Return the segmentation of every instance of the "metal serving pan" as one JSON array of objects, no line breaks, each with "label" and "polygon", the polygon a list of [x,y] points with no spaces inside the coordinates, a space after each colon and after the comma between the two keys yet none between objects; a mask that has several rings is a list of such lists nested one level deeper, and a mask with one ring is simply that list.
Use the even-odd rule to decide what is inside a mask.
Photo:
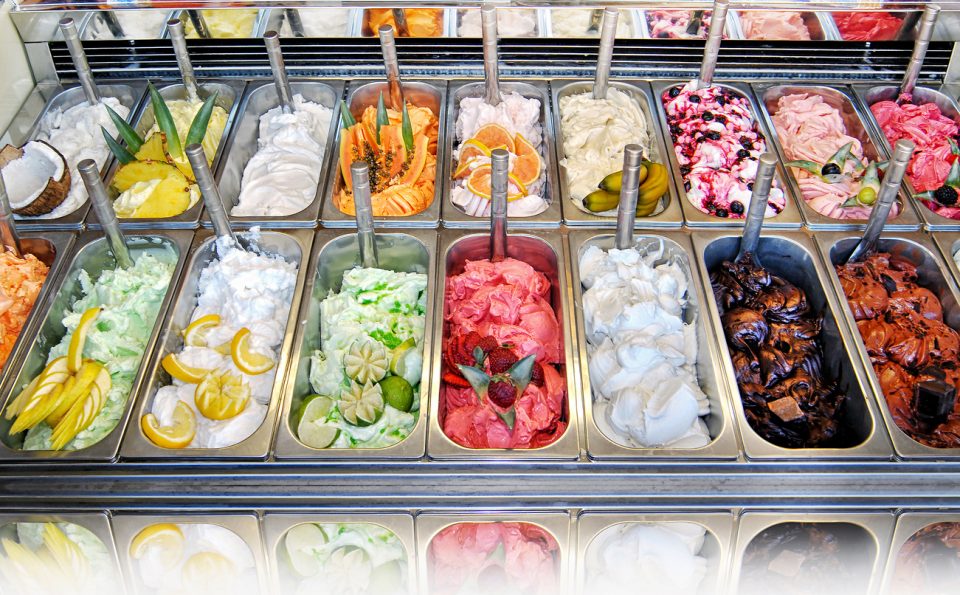
[{"label": "metal serving pan", "polygon": [[[248,35],[239,37],[236,39],[253,38],[257,38],[262,37],[266,20],[265,16],[266,10],[260,9],[255,19],[251,30]],[[179,10],[174,12],[173,17],[182,20],[185,24],[189,22],[189,17],[185,14],[186,10]],[[163,39],[169,39],[169,30],[164,26]],[[252,7],[244,5],[240,5],[240,10],[250,10]],[[236,9],[225,8],[223,9],[212,9],[215,10],[234,10]],[[191,38],[187,33],[185,28],[184,34]]]},{"label": "metal serving pan", "polygon": [[[543,143],[541,147],[541,156],[544,160],[546,177],[542,193],[548,202],[548,208],[543,212],[530,217],[511,217],[510,224],[512,228],[558,228],[561,220],[561,198],[558,192],[555,151],[553,145],[555,133],[551,116],[546,82],[501,82],[500,84],[502,94],[515,92],[525,97],[539,99],[541,106],[540,120],[542,127]],[[472,217],[451,202],[450,197],[454,184],[451,178],[454,171],[453,152],[457,145],[456,126],[461,101],[468,97],[483,97],[484,82],[452,81],[447,100],[447,135],[443,138],[444,148],[443,200],[442,215],[444,226],[452,228],[489,228],[489,217]]]},{"label": "metal serving pan", "polygon": [[[261,115],[280,104],[273,81],[257,81],[249,84],[238,110],[238,114],[217,173],[217,182],[226,212],[230,213],[239,198],[243,173],[250,159],[259,149],[259,128]],[[315,227],[319,217],[321,198],[320,189],[324,187],[326,177],[329,173],[329,153],[336,149],[333,143],[337,128],[337,117],[331,117],[321,162],[326,166],[319,178],[313,202],[299,212],[284,216],[230,216],[231,227],[242,228],[256,226],[281,228],[298,227]],[[294,80],[290,82],[292,93],[302,95],[305,99],[336,111],[343,89],[343,81],[312,81]],[[204,213],[201,223],[203,227],[212,227],[208,214]]]},{"label": "metal serving pan", "polygon": [[[440,288],[433,300],[434,304],[433,348],[431,354],[433,364],[430,386],[430,422],[427,455],[435,459],[503,460],[578,459],[580,452],[580,401],[574,355],[576,348],[574,343],[569,306],[568,272],[565,267],[568,261],[561,235],[555,232],[526,232],[509,235],[507,255],[526,262],[547,276],[551,286],[551,301],[563,330],[565,369],[560,372],[565,375],[567,387],[567,430],[552,444],[536,449],[475,449],[463,447],[447,437],[441,426],[441,377],[444,330],[445,291]],[[461,273],[466,260],[489,259],[489,235],[449,230],[441,233],[437,285],[444,288],[447,276]]]},{"label": "metal serving pan", "polygon": [[960,266],[957,259],[960,259],[960,234],[947,232],[933,232],[930,236],[939,249],[947,266],[950,270],[957,285],[960,286]]},{"label": "metal serving pan", "polygon": [[423,349],[424,362],[420,386],[420,409],[415,427],[404,441],[387,448],[315,449],[304,445],[297,437],[292,417],[305,397],[313,392],[309,381],[311,353],[320,346],[320,304],[329,293],[340,289],[344,272],[361,265],[359,255],[359,244],[355,232],[324,230],[317,233],[309,268],[310,273],[304,288],[305,299],[298,317],[287,379],[283,388],[283,403],[280,426],[276,437],[274,451],[277,459],[362,458],[397,458],[418,459],[424,455],[427,429],[428,396],[430,392],[430,375],[434,318],[431,307],[436,295],[436,253],[437,233],[432,230],[409,230],[402,232],[376,234],[380,267],[390,270],[425,273],[427,277],[427,305]]},{"label": "metal serving pan", "polygon": [[[824,21],[824,13],[808,11],[803,11],[799,13],[810,35],[812,41],[836,40],[831,34],[830,27]],[[730,12],[736,21],[738,30],[742,39],[752,39],[747,37],[743,24],[740,18],[740,12],[750,12],[748,11],[739,11],[731,10]],[[788,11],[770,10],[767,12],[799,12],[797,11]]]},{"label": "metal serving pan", "polygon": [[[443,187],[442,176],[443,164],[446,160],[444,150],[444,140],[446,133],[446,83],[405,81],[402,83],[405,99],[412,104],[429,108],[438,118],[438,133],[435,190],[433,201],[427,209],[418,214],[404,217],[378,217],[374,219],[376,227],[417,227],[436,228],[439,223]],[[331,155],[323,194],[325,198],[322,208],[322,222],[324,227],[356,228],[355,216],[343,213],[333,201],[344,185],[343,177],[340,173],[340,157],[339,152],[341,123],[340,114],[333,114],[337,132],[329,151]],[[358,119],[367,106],[376,106],[379,94],[383,93],[386,101],[389,95],[387,82],[365,82],[359,79],[349,86],[346,103],[353,115]]]},{"label": "metal serving pan", "polygon": [[[144,16],[149,12],[165,15],[152,36],[144,38],[140,37],[131,37],[125,33],[124,37],[119,38],[113,37],[112,33],[107,37],[100,38],[99,40],[94,38],[94,30],[99,26],[107,29],[104,16],[105,10],[91,12],[84,24],[80,36],[82,40],[112,41],[117,40],[147,39],[152,40],[162,38],[166,31],[166,23],[173,16],[173,12],[161,9],[148,9],[135,14],[136,17]],[[117,11],[111,11],[115,16]],[[124,15],[132,13],[121,13]]]},{"label": "metal serving pan", "polygon": [[[198,82],[198,92],[202,100],[215,92],[218,94],[215,104],[227,111],[227,119],[222,137],[210,169],[215,172],[223,155],[227,139],[229,137],[239,97],[242,93],[246,82],[235,80]],[[120,218],[120,226],[125,229],[176,228],[196,229],[203,206],[203,201],[199,199],[197,203],[179,215],[167,218]],[[156,121],[150,99],[145,99],[132,125],[143,138]],[[165,101],[186,99],[186,88],[182,83],[176,83],[157,88]],[[114,158],[104,178],[110,198],[114,200],[120,195],[110,187],[120,165]],[[87,225],[95,229],[101,228],[95,212],[91,210],[87,218]]]},{"label": "metal serving pan", "polygon": [[[674,182],[687,226],[692,227],[743,227],[745,219],[720,218],[701,212],[690,200],[683,189],[684,181],[679,171],[679,165],[670,135],[665,108],[661,99],[663,93],[674,87],[682,87],[690,81],[654,81],[653,86],[653,100],[656,105],[661,130],[663,134]],[[778,161],[775,180],[785,195],[785,209],[776,216],[766,218],[764,224],[765,229],[796,229],[802,227],[803,219],[788,186],[784,183],[785,177],[782,166]],[[744,97],[749,101],[751,110],[760,132],[766,139],[771,136],[760,114],[760,109],[749,85],[735,82],[719,83],[714,82],[713,86],[719,86]]]},{"label": "metal serving pan", "polygon": [[[557,136],[556,151],[559,172],[558,176],[564,223],[570,226],[616,227],[615,208],[611,215],[599,215],[588,211],[570,195],[567,172],[562,162],[566,157],[564,149],[560,104],[561,99],[575,94],[592,93],[593,81],[579,81],[573,82],[556,80],[551,83],[553,106],[553,127]],[[655,118],[656,108],[653,104],[649,83],[639,81],[631,83],[615,81],[610,81],[610,86],[627,94],[638,104],[646,120],[651,147],[651,153],[644,156],[652,161],[662,163],[669,168],[671,163],[667,161],[667,149]],[[679,196],[675,185],[673,175],[669,175],[668,191],[653,215],[636,218],[635,228],[680,228],[683,222]]]},{"label": "metal serving pan", "polygon": [[[740,29],[739,22],[734,16],[732,11],[728,11],[726,19],[724,34],[724,39],[744,39]],[[640,16],[639,18],[642,25],[642,30],[643,38],[651,39],[650,28],[650,24],[647,19],[647,10],[639,10]],[[663,9],[667,11],[670,7],[665,5]],[[677,10],[682,12],[682,9]],[[704,39],[706,36],[699,39]]]},{"label": "metal serving pan", "polygon": [[140,425],[141,417],[151,411],[155,394],[161,387],[171,384],[170,378],[161,365],[162,357],[179,351],[182,346],[182,332],[189,324],[197,303],[200,274],[206,266],[216,259],[216,237],[206,230],[197,231],[186,271],[177,289],[175,304],[163,320],[163,332],[158,341],[153,360],[136,407],[136,415],[129,422],[130,428],[120,450],[125,459],[162,459],[178,461],[204,459],[264,459],[268,456],[280,409],[283,380],[286,372],[296,319],[306,275],[306,267],[302,266],[310,249],[313,235],[310,230],[299,229],[286,231],[263,231],[259,235],[237,234],[242,245],[255,245],[265,253],[281,256],[298,267],[297,278],[283,341],[280,346],[272,392],[266,415],[260,427],[249,437],[237,444],[223,448],[199,448],[169,449],[159,447],[145,436]]},{"label": "metal serving pan", "polygon": [[[278,9],[274,8],[267,11],[263,32],[274,30],[280,33],[285,21],[284,9]],[[358,24],[357,9],[337,8],[333,10],[343,10],[348,12],[346,28],[342,35],[329,35],[324,37],[354,37],[359,36],[355,26]],[[294,7],[300,14],[301,18],[307,17],[306,21],[312,16],[322,17],[329,9],[319,9]]]},{"label": "metal serving pan", "polygon": [[589,246],[596,246],[606,251],[614,247],[614,235],[583,230],[569,233],[574,312],[576,316],[576,332],[586,440],[588,453],[593,459],[616,458],[653,458],[682,459],[689,458],[736,459],[740,451],[735,434],[733,418],[729,408],[729,397],[723,375],[725,371],[720,365],[704,310],[705,299],[699,276],[693,267],[692,248],[688,234],[681,232],[664,232],[660,235],[640,235],[635,237],[635,246],[657,250],[661,241],[665,249],[665,260],[679,256],[685,260],[685,271],[690,287],[689,303],[684,318],[696,324],[696,336],[699,348],[697,366],[699,384],[709,399],[711,412],[705,420],[712,438],[711,444],[700,448],[634,448],[622,445],[608,436],[600,426],[593,410],[593,395],[589,370],[582,300],[584,291],[582,286],[579,267],[580,257]]},{"label": "metal serving pan", "polygon": [[[472,512],[424,513],[416,515],[418,566],[420,581],[420,594],[436,592],[432,585],[433,578],[429,552],[432,541],[439,533],[448,527],[463,524],[513,523],[532,525],[546,531],[554,538],[559,548],[559,557],[555,560],[557,583],[560,587],[557,595],[566,595],[573,592],[572,583],[572,536],[571,520],[566,512],[540,512],[527,510],[520,512],[498,512],[476,513]],[[504,586],[503,592],[510,593],[517,591],[508,584]]]},{"label": "metal serving pan", "polygon": [[[175,268],[152,330],[120,418],[116,426],[98,442],[84,449],[72,451],[21,451],[23,435],[12,436],[8,434],[12,420],[0,419],[0,461],[60,462],[66,460],[111,461],[116,459],[122,438],[135,401],[144,382],[161,326],[160,322],[173,302],[174,288],[183,270],[193,231],[172,230],[126,235],[126,242],[133,258],[160,250],[173,250],[175,257]],[[44,369],[50,349],[60,342],[65,334],[63,315],[82,295],[80,272],[85,271],[93,278],[98,278],[103,271],[117,267],[107,239],[98,233],[86,232],[76,242],[70,264],[50,288],[50,296],[42,310],[38,311],[29,349],[25,347],[15,363],[10,366],[11,372],[0,390],[3,408]]]},{"label": "metal serving pan", "polygon": [[[859,588],[850,590],[850,585],[844,585],[842,590],[833,591],[828,595],[838,595],[842,593],[849,595],[874,593],[879,583],[894,523],[894,516],[888,513],[844,511],[819,513],[797,512],[749,512],[742,515],[739,520],[728,591],[745,595],[754,595],[762,591],[747,591],[742,584],[745,572],[745,554],[753,540],[763,531],[779,525],[795,523],[820,526],[826,530],[831,530],[839,539],[831,542],[836,548],[836,553],[842,557],[841,562],[847,569],[853,565]],[[770,570],[778,582],[792,579]]]},{"label": "metal serving pan", "polygon": [[[646,36],[646,26],[642,24],[643,18],[639,10],[624,8],[619,9],[620,14],[618,22],[626,22],[629,29],[630,35],[622,38],[618,35],[618,39],[631,38],[642,38]],[[555,34],[553,30],[553,14],[563,12],[563,8],[553,9],[547,8],[541,10],[544,34],[540,37],[554,38]],[[599,38],[599,32],[595,35],[588,35],[585,33],[575,37],[584,38]],[[583,9],[586,7],[578,7]]]},{"label": "metal serving pan", "polygon": [[[898,594],[935,592],[933,585],[923,585],[911,584],[901,590],[894,582],[900,562],[900,554],[903,547],[913,535],[929,526],[944,523],[960,526],[960,515],[954,512],[948,513],[936,511],[928,512],[908,512],[900,514],[897,519],[896,528],[893,535],[883,576],[882,585],[878,592],[886,594]],[[943,557],[924,556],[934,568],[946,566],[946,561]],[[941,572],[937,578],[946,579],[948,574]],[[957,576],[953,574],[954,581]]]},{"label": "metal serving pan", "polygon": [[[528,38],[545,37],[549,35],[547,31],[549,16],[545,16],[548,10],[532,8],[498,8],[498,17],[502,14],[504,18],[508,18],[512,15],[518,14],[519,11],[528,10],[535,11],[535,28],[531,35],[522,36]],[[448,37],[463,38],[480,38],[480,35],[474,36],[461,36],[459,33],[463,18],[468,11],[479,10],[477,9],[458,9],[450,12],[452,12],[450,29],[447,35]],[[521,38],[514,36],[507,36],[502,33],[498,33],[499,38]]]},{"label": "metal serving pan", "polygon": [[[851,340],[846,344],[856,350],[877,400],[881,402],[880,410],[898,456],[906,458],[960,459],[960,447],[944,449],[928,447],[917,442],[900,430],[889,411],[884,394],[858,330],[852,313],[848,305],[834,266],[847,258],[861,238],[848,232],[819,233],[816,242],[825,265],[826,274],[838,298],[839,311],[844,316]],[[945,264],[939,259],[936,248],[928,235],[919,233],[901,233],[880,238],[877,247],[879,251],[889,252],[907,260],[918,267],[919,284],[931,290],[943,304],[944,322],[956,330],[960,330],[960,291],[951,279]]]},{"label": "metal serving pan", "polygon": [[[396,585],[388,592],[413,594],[422,592],[418,589],[416,555],[416,545],[414,533],[414,518],[408,513],[388,513],[382,514],[347,512],[342,513],[330,512],[315,514],[267,512],[262,520],[264,540],[271,578],[271,593],[297,593],[302,578],[291,565],[285,546],[285,539],[289,530],[304,524],[326,524],[376,526],[389,531],[397,537],[404,551],[404,560],[401,564],[405,569],[406,583],[404,587]],[[370,584],[371,592],[379,592],[374,589]]]},{"label": "metal serving pan", "polygon": [[[605,536],[621,527],[637,525],[652,525],[697,524],[705,530],[704,542],[698,555],[707,560],[707,573],[696,592],[702,594],[721,595],[724,591],[733,544],[734,516],[728,512],[681,513],[582,513],[577,518],[576,592],[586,594],[603,592],[591,583],[590,569],[593,551]],[[627,585],[620,585],[626,591]]]},{"label": "metal serving pan", "polygon": [[[378,37],[378,32],[370,29],[366,21],[366,9],[356,9],[354,17],[354,35],[362,37]],[[442,10],[443,14],[441,34],[433,39],[451,36],[450,33],[455,11],[451,9],[435,8],[438,10]],[[371,6],[371,8],[379,8],[382,6]],[[431,39],[422,37],[418,39]]]},{"label": "metal serving pan", "polygon": [[[770,133],[771,142],[776,148],[777,154],[783,163],[789,161],[781,143],[779,132],[773,122],[773,115],[776,111],[779,99],[785,96],[796,94],[816,95],[822,98],[825,103],[839,112],[849,135],[860,142],[866,159],[870,161],[884,161],[888,157],[878,147],[879,142],[873,137],[872,130],[864,122],[869,120],[846,87],[809,84],[775,83],[754,85],[766,126]],[[785,167],[787,174],[786,178],[792,192],[796,198],[808,227],[815,230],[826,229],[864,229],[867,219],[837,219],[821,214],[810,206],[804,198],[793,168]],[[906,194],[902,191],[897,198],[902,211],[885,225],[886,229],[917,230],[921,228],[921,222]]]},{"label": "metal serving pan", "polygon": [[[48,115],[58,110],[64,111],[77,105],[86,104],[86,97],[81,87],[76,84],[67,86],[58,86],[41,91],[41,97],[49,98],[41,113],[33,122],[28,134],[21,140],[25,142],[37,139],[43,122]],[[15,215],[18,225],[25,227],[30,226],[35,229],[70,230],[81,229],[90,209],[89,200],[85,200],[83,204],[70,214],[54,219],[45,219],[34,217],[23,217]],[[131,111],[126,121],[131,122],[142,100],[146,86],[144,82],[135,81],[128,83],[97,84],[99,91],[103,97],[113,97]],[[110,153],[100,171],[101,177],[113,168],[116,159]],[[21,111],[27,112],[29,108],[26,103]],[[75,172],[76,163],[72,163],[70,168]],[[75,183],[83,183],[78,179]]]},{"label": "metal serving pan", "polygon": [[[824,352],[831,355],[823,359],[824,368],[846,394],[848,399],[842,421],[844,431],[853,434],[853,444],[845,448],[783,448],[770,443],[753,430],[746,419],[715,297],[712,291],[705,291],[713,329],[733,406],[746,456],[752,459],[891,459],[893,453],[888,437],[878,422],[879,414],[860,366],[861,362],[852,351],[848,330],[841,322],[840,307],[815,252],[811,238],[803,234],[782,234],[761,236],[756,254],[760,261],[771,272],[783,277],[803,290],[813,310],[822,313]],[[723,261],[735,259],[739,246],[739,231],[699,232],[693,239],[704,288],[710,285],[709,276]]]},{"label": "metal serving pan", "polygon": [[[869,122],[887,158],[892,154],[891,146],[871,111],[870,106],[880,101],[896,99],[900,87],[896,85],[873,86],[861,84],[853,86],[853,90],[864,106],[864,113],[870,113]],[[916,204],[916,208],[927,230],[960,230],[960,220],[951,219],[935,213],[926,206],[921,199],[916,197],[917,193],[909,178],[905,176],[903,182],[904,187],[909,195],[913,198]],[[960,124],[960,107],[954,99],[947,95],[931,88],[917,85],[912,93],[914,103],[920,104],[933,103],[938,107],[945,116]]]},{"label": "metal serving pan", "polygon": [[[113,517],[113,529],[118,554],[128,593],[140,595],[154,594],[155,590],[144,584],[139,566],[131,551],[137,536],[144,530],[152,526],[162,524],[191,525],[212,525],[225,529],[233,534],[248,548],[255,565],[256,579],[255,585],[247,585],[242,594],[258,593],[265,594],[269,593],[267,585],[267,565],[263,551],[258,516],[254,513],[240,513],[224,514],[204,512],[200,513],[176,512],[160,512],[153,514],[133,514],[119,513]],[[213,547],[208,547],[205,551],[216,551]]]}]

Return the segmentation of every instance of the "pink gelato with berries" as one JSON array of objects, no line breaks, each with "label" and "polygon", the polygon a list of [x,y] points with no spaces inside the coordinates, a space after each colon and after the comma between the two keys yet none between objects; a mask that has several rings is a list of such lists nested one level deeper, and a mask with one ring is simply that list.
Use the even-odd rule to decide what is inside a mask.
[{"label": "pink gelato with berries", "polygon": [[[539,448],[549,445],[563,435],[567,425],[567,391],[565,379],[560,369],[565,361],[560,323],[550,302],[550,283],[546,276],[519,260],[509,258],[497,263],[487,260],[467,261],[464,271],[446,279],[442,381],[439,416],[444,433],[456,443],[469,448]],[[527,356],[533,356],[532,367],[526,375],[520,370]]]},{"label": "pink gelato with berries", "polygon": [[[712,11],[703,11],[703,16],[696,33],[692,35],[687,33],[687,29],[693,17],[693,11],[673,10],[646,10],[645,15],[648,26],[650,38],[690,39],[705,38],[708,34],[711,21]],[[728,38],[725,33],[722,38]]]},{"label": "pink gelato with berries", "polygon": [[[691,203],[704,213],[721,218],[743,219],[749,206],[759,158],[766,150],[766,142],[752,114],[749,100],[737,92],[717,86],[696,90],[695,81],[683,86],[674,86],[665,91],[662,96],[668,127],[683,180],[686,196]],[[785,195],[775,182],[769,195],[765,217],[774,217],[784,210],[786,203]]]}]

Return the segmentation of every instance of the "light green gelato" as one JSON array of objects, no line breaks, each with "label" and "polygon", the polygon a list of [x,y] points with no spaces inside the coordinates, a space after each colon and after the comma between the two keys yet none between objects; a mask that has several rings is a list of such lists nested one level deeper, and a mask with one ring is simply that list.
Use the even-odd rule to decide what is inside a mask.
[{"label": "light green gelato", "polygon": [[[152,330],[171,280],[177,258],[172,249],[164,248],[137,256],[133,268],[105,270],[95,282],[85,270],[80,273],[82,297],[75,302],[62,320],[67,332],[59,343],[50,350],[46,363],[67,354],[71,337],[85,311],[98,306],[103,308],[95,323],[88,333],[83,351],[83,357],[93,359],[105,366],[110,371],[112,384],[103,408],[90,426],[81,432],[66,446],[64,450],[79,450],[97,443],[116,427],[123,413]],[[28,432],[24,445],[24,450],[49,450],[52,428],[44,422]]]},{"label": "light green gelato", "polygon": [[[427,278],[425,274],[397,272],[374,268],[356,268],[344,273],[341,291],[337,294],[331,293],[320,305],[321,348],[311,356],[310,384],[316,393],[338,399],[343,391],[349,389],[354,381],[344,372],[343,358],[355,341],[369,337],[384,345],[391,360],[395,349],[411,337],[416,343],[415,351],[422,357],[425,322]],[[406,378],[414,388],[414,402],[410,412],[399,411],[388,404],[378,422],[366,427],[355,426],[343,420],[338,407],[331,411],[325,423],[339,427],[341,432],[331,448],[381,448],[395,444],[406,438],[414,428],[419,414],[420,390],[420,373]]]}]

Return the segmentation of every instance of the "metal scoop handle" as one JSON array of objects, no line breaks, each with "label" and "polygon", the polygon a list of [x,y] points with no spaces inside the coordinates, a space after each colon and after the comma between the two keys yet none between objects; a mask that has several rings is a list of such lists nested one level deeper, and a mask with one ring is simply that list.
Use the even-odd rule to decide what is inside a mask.
[{"label": "metal scoop handle", "polygon": [[606,99],[614,47],[617,29],[617,23],[619,15],[619,10],[612,8],[604,8],[597,65],[593,90],[593,99]]},{"label": "metal scoop handle", "polygon": [[228,216],[225,210],[223,201],[207,162],[207,158],[200,143],[194,143],[185,148],[185,152],[192,168],[206,208],[216,235],[220,238],[229,238],[236,245],[236,237],[231,228]]},{"label": "metal scoop handle", "polygon": [[292,114],[295,110],[292,92],[285,68],[282,52],[280,45],[278,32],[270,30],[264,34],[264,41],[274,78],[274,81],[278,94],[282,111],[286,114]]},{"label": "metal scoop handle", "polygon": [[497,106],[502,101],[502,97],[499,84],[498,61],[498,50],[497,11],[494,5],[483,5],[481,9],[482,37],[484,63],[485,93],[484,102],[492,106]]},{"label": "metal scoop handle", "polygon": [[409,27],[404,9],[400,8],[393,8],[391,10],[396,26],[397,33],[402,37],[410,37]]},{"label": "metal scoop handle", "polygon": [[509,153],[504,149],[494,149],[491,154],[491,228],[490,245],[492,262],[499,262],[505,259],[507,255],[507,204],[509,161]]},{"label": "metal scoop handle", "polygon": [[93,106],[101,102],[101,97],[81,43],[74,20],[68,17],[60,20],[59,25],[88,103]]},{"label": "metal scoop handle", "polygon": [[211,33],[203,15],[197,10],[186,10],[187,15],[194,27],[199,37],[203,39],[207,39],[211,38]]},{"label": "metal scoop handle", "polygon": [[396,110],[402,110],[404,103],[402,88],[400,77],[399,64],[396,49],[394,29],[389,25],[382,25],[378,30],[384,62],[391,106]]},{"label": "metal scoop handle", "polygon": [[188,100],[192,102],[199,101],[197,81],[192,63],[187,48],[183,22],[179,19],[175,18],[168,21],[167,25],[176,59],[187,94]]},{"label": "metal scoop handle", "polygon": [[100,15],[104,23],[115,39],[124,39],[126,35],[119,20],[112,10],[106,10],[101,12]]},{"label": "metal scoop handle", "polygon": [[591,11],[590,18],[590,22],[586,31],[588,34],[592,34],[598,32],[602,25],[602,21],[605,10],[595,9]]},{"label": "metal scoop handle", "polygon": [[379,266],[374,227],[374,222],[368,166],[366,162],[358,161],[351,163],[351,172],[359,248],[362,267],[371,268]]},{"label": "metal scoop handle", "polygon": [[78,165],[78,170],[91,201],[94,210],[108,240],[110,247],[119,266],[126,269],[134,265],[119,225],[118,220],[111,201],[102,182],[99,169],[94,161],[90,159],[84,159]]},{"label": "metal scoop handle", "polygon": [[624,156],[615,240],[615,247],[622,250],[632,247],[634,242],[634,228],[639,190],[639,177],[643,154],[642,146],[635,144],[628,144],[624,150]]},{"label": "metal scoop handle", "polygon": [[0,175],[0,240],[5,248],[13,253],[16,257],[22,257],[22,250],[20,244],[19,237],[15,226],[13,213],[2,177]]},{"label": "metal scoop handle", "polygon": [[747,253],[756,253],[767,208],[769,195],[776,169],[777,160],[772,153],[765,153],[760,156],[749,207],[746,218],[737,258],[739,260]]},{"label": "metal scoop handle", "polygon": [[728,4],[727,0],[715,0],[712,10],[711,24],[705,46],[704,56],[697,84],[699,90],[710,86],[715,72],[727,14]]},{"label": "metal scoop handle", "polygon": [[294,36],[300,38],[305,37],[305,31],[299,11],[294,8],[286,8],[284,11],[284,15]]},{"label": "metal scoop handle", "polygon": [[686,34],[692,36],[696,36],[700,28],[705,12],[703,9],[694,11],[685,31]]},{"label": "metal scoop handle", "polygon": [[899,95],[912,93],[916,85],[934,30],[935,25],[940,11],[940,5],[931,4],[926,6],[921,17],[919,32],[901,86]]}]

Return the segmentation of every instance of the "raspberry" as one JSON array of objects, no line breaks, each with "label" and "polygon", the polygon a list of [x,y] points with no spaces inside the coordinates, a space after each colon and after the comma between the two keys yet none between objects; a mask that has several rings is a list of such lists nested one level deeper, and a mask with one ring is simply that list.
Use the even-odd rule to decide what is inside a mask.
[{"label": "raspberry", "polygon": [[443,374],[443,381],[452,386],[462,388],[470,388],[470,385],[468,381],[462,377],[452,372],[447,372]]},{"label": "raspberry", "polygon": [[495,338],[491,336],[486,336],[481,339],[478,346],[486,353],[488,354],[492,351],[497,348],[499,344]]},{"label": "raspberry", "polygon": [[545,377],[543,367],[539,363],[535,363],[532,371],[531,378],[530,382],[536,386],[542,388],[545,384]]},{"label": "raspberry", "polygon": [[488,359],[490,366],[490,373],[493,375],[505,373],[519,360],[510,350],[501,347],[497,347],[489,353]]},{"label": "raspberry", "polygon": [[488,387],[488,396],[491,402],[501,409],[507,409],[515,403],[517,396],[516,388],[512,383],[498,380],[494,380]]}]

